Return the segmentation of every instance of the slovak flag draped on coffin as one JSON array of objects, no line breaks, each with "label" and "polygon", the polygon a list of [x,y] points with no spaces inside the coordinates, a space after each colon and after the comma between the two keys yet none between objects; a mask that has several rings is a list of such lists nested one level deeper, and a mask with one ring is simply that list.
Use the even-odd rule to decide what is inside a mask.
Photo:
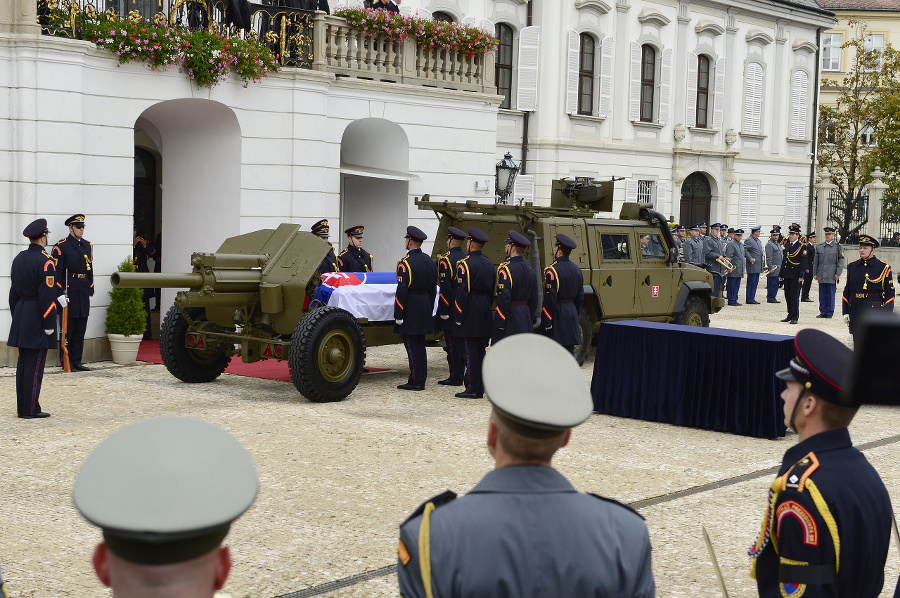
[{"label": "slovak flag draped on coffin", "polygon": [[[396,273],[392,272],[354,273],[336,273],[322,274],[323,283],[318,289],[314,299],[331,306],[342,308],[358,318],[365,318],[371,321],[393,321],[394,305],[397,283]],[[432,313],[437,312],[437,297]]]}]

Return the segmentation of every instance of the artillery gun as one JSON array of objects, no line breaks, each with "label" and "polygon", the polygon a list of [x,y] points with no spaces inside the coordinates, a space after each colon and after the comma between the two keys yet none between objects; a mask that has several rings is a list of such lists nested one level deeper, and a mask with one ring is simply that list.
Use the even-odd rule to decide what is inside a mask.
[{"label": "artillery gun", "polygon": [[184,274],[114,273],[111,278],[113,287],[189,289],[179,291],[161,326],[160,347],[163,362],[171,374],[186,383],[211,382],[221,375],[233,357],[238,355],[246,364],[266,359],[287,360],[293,384],[307,399],[317,402],[340,401],[351,393],[359,381],[366,358],[366,347],[403,342],[392,330],[392,323],[373,323],[355,317],[345,310],[321,304],[313,299],[322,280],[317,268],[331,246],[309,232],[301,232],[296,224],[285,223],[274,229],[266,229],[228,238],[215,253],[194,253],[191,258],[192,272]]}]

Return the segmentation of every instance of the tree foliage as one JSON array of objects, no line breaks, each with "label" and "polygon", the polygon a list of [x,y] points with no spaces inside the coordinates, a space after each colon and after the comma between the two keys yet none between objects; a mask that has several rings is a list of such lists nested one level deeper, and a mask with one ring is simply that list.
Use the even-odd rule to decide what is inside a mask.
[{"label": "tree foliage", "polygon": [[[147,312],[145,310],[143,302],[143,289],[137,288],[114,288],[109,292],[110,302],[106,314],[106,332],[110,334],[137,335],[143,334],[146,329]],[[130,256],[118,266],[118,272],[135,272],[135,267]]]}]

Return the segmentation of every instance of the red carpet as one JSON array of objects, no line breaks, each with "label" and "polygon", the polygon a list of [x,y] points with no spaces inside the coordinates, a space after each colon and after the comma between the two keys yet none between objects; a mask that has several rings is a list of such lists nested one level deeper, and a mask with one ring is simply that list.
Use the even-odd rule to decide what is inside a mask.
[{"label": "red carpet", "polygon": [[[288,362],[271,359],[248,364],[241,361],[239,357],[233,357],[225,372],[241,376],[289,382],[291,381]],[[158,340],[142,340],[138,354],[137,360],[157,364],[162,364]],[[368,367],[369,373],[384,371],[384,369]]]}]

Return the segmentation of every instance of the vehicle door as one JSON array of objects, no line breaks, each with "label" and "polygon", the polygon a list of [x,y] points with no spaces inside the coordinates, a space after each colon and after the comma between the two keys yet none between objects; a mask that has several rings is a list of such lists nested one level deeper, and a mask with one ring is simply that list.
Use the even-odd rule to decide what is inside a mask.
[{"label": "vehicle door", "polygon": [[638,263],[636,282],[636,303],[639,307],[640,314],[634,315],[654,316],[670,314],[674,300],[674,293],[676,270],[667,263],[668,253],[668,246],[661,235],[661,231],[657,227],[635,228],[633,233],[637,236],[639,249],[637,253]]},{"label": "vehicle door", "polygon": [[631,226],[618,226],[600,223],[596,224],[589,223],[591,253],[595,256],[595,267],[591,272],[591,283],[599,295],[603,319],[618,318],[629,318],[635,309],[635,269],[637,265],[631,232]]}]

